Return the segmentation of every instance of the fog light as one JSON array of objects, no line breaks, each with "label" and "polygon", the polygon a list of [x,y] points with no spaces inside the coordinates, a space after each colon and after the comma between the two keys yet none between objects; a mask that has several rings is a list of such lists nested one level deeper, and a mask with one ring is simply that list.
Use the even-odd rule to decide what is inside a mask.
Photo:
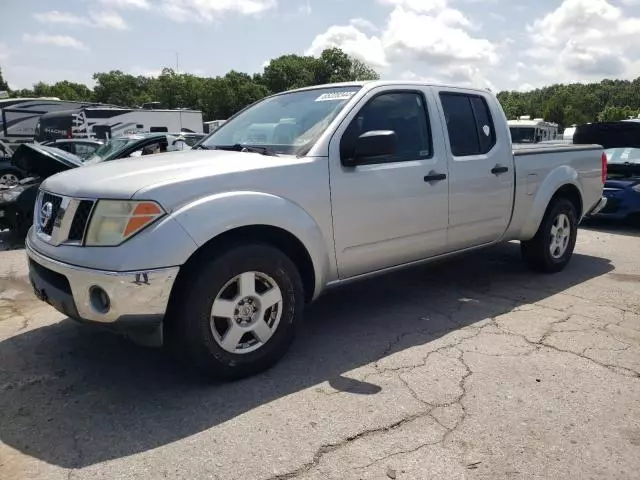
[{"label": "fog light", "polygon": [[92,286],[89,291],[91,306],[98,312],[104,314],[108,312],[110,308],[110,299],[108,295],[105,290],[98,286]]}]

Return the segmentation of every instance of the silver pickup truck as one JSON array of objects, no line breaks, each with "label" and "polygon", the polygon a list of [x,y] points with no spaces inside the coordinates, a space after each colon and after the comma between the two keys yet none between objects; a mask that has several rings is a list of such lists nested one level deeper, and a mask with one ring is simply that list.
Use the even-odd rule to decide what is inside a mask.
[{"label": "silver pickup truck", "polygon": [[75,320],[111,327],[149,345],[168,344],[196,366],[218,378],[227,379],[251,375],[274,364],[290,346],[305,304],[317,298],[327,287],[509,240],[520,240],[525,264],[541,272],[558,272],[570,262],[580,219],[604,206],[602,194],[606,163],[601,146],[585,145],[512,146],[506,118],[495,96],[487,91],[411,82],[380,81],[319,86],[272,95],[242,110],[191,151],[120,160],[56,174],[42,183],[26,245],[35,295]]}]

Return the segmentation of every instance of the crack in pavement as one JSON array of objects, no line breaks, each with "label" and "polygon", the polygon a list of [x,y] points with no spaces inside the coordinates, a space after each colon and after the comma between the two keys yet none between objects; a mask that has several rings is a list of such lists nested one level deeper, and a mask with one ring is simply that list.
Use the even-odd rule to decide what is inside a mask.
[{"label": "crack in pavement", "polygon": [[[361,432],[336,443],[321,445],[313,456],[312,460],[294,471],[268,478],[271,480],[281,480],[292,479],[317,468],[325,455],[342,448],[356,440],[368,438],[374,435],[383,435],[391,429],[398,428],[420,417],[428,416],[440,427],[444,429],[444,433],[440,439],[397,451],[376,459],[356,470],[362,470],[394,457],[415,452],[430,446],[446,443],[454,433],[468,419],[468,413],[464,404],[468,394],[467,381],[474,374],[465,359],[465,354],[474,354],[499,357],[524,356],[552,351],[575,356],[605,368],[614,373],[628,377],[640,378],[640,372],[618,365],[598,361],[586,355],[588,350],[599,350],[619,352],[633,348],[632,344],[618,338],[606,329],[609,325],[617,325],[625,320],[625,312],[636,315],[634,311],[618,309],[622,314],[619,322],[609,322],[602,326],[592,326],[585,331],[601,331],[622,344],[623,348],[594,348],[588,347],[579,351],[564,349],[548,343],[550,336],[561,331],[554,330],[554,326],[568,322],[578,314],[567,312],[571,305],[563,310],[536,303],[521,306],[553,310],[565,315],[550,322],[538,341],[529,340],[526,335],[512,330],[496,321],[496,316],[488,317],[484,325],[465,325],[455,320],[455,313],[460,311],[462,303],[453,312],[432,310],[431,312],[442,316],[457,327],[438,332],[443,336],[437,340],[446,342],[442,346],[429,352],[416,364],[393,367],[382,367],[380,361],[393,353],[394,348],[408,336],[434,333],[429,327],[402,332],[393,339],[372,364],[376,371],[365,375],[362,380],[389,372],[397,376],[410,394],[426,408],[422,411],[386,426]],[[405,375],[412,371],[427,366],[429,359],[436,354],[444,355],[458,349],[455,357],[465,370],[458,380],[458,387],[461,393],[450,402],[429,402],[422,398],[411,385]],[[480,337],[482,335],[501,335],[520,339],[531,348],[524,353],[510,354],[505,353],[495,354],[470,350],[464,352],[464,344]],[[433,414],[435,408],[449,408],[454,406],[460,407],[460,414],[452,427],[444,424]],[[451,342],[444,340],[446,336],[457,331],[474,332]],[[518,304],[519,300],[506,297],[499,297],[503,300],[508,300]],[[491,329],[497,329],[500,333],[486,333]],[[464,456],[465,446],[460,457],[461,466]],[[598,319],[596,316],[580,315],[584,317]],[[519,308],[514,306],[511,313]]]},{"label": "crack in pavement", "polygon": [[300,475],[308,472],[319,464],[323,456],[347,445],[356,440],[370,437],[378,434],[387,432],[391,430],[402,426],[423,416],[429,412],[419,412],[385,426],[365,430],[356,434],[347,437],[341,441],[334,443],[324,444],[319,447],[314,454],[311,461],[304,464],[293,471],[269,477],[265,480],[287,480],[292,479]]}]

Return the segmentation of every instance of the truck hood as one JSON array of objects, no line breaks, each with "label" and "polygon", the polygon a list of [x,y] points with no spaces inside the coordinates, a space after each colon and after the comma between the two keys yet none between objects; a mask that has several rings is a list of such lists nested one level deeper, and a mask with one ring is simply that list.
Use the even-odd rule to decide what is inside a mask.
[{"label": "truck hood", "polygon": [[205,150],[190,150],[109,161],[68,171],[49,177],[42,185],[41,189],[63,195],[85,198],[108,198],[116,199],[132,198],[139,190],[161,189],[168,186],[183,186],[187,189],[196,184],[208,183],[209,188],[213,188],[212,177],[228,176],[243,172],[255,172],[255,175],[243,175],[244,178],[253,178],[262,171],[294,164],[304,163],[305,159],[300,159],[293,156],[266,156],[255,153]]}]

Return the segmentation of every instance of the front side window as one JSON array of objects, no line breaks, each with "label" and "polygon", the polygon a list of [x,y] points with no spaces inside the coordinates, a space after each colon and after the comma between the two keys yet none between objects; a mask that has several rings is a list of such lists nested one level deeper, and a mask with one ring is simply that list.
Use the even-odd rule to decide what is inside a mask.
[{"label": "front side window", "polygon": [[488,153],[496,143],[495,131],[488,105],[483,97],[475,95],[442,92],[440,97],[446,121],[451,150],[454,156],[463,156],[482,155]]},{"label": "front side window", "polygon": [[340,112],[351,98],[360,90],[361,86],[345,86],[321,88],[280,94],[265,99],[248,108],[225,123],[199,145],[204,148],[228,147],[234,145],[267,147],[272,152],[278,154],[298,154],[311,146]]},{"label": "front side window", "polygon": [[383,130],[395,132],[397,140],[397,154],[379,159],[383,162],[394,162],[429,158],[432,152],[430,131],[429,131],[427,114],[423,94],[416,92],[391,92],[378,95],[371,99],[358,113],[350,123],[342,137],[340,148],[342,157],[347,158],[353,153],[357,139],[362,134],[370,131]]}]

